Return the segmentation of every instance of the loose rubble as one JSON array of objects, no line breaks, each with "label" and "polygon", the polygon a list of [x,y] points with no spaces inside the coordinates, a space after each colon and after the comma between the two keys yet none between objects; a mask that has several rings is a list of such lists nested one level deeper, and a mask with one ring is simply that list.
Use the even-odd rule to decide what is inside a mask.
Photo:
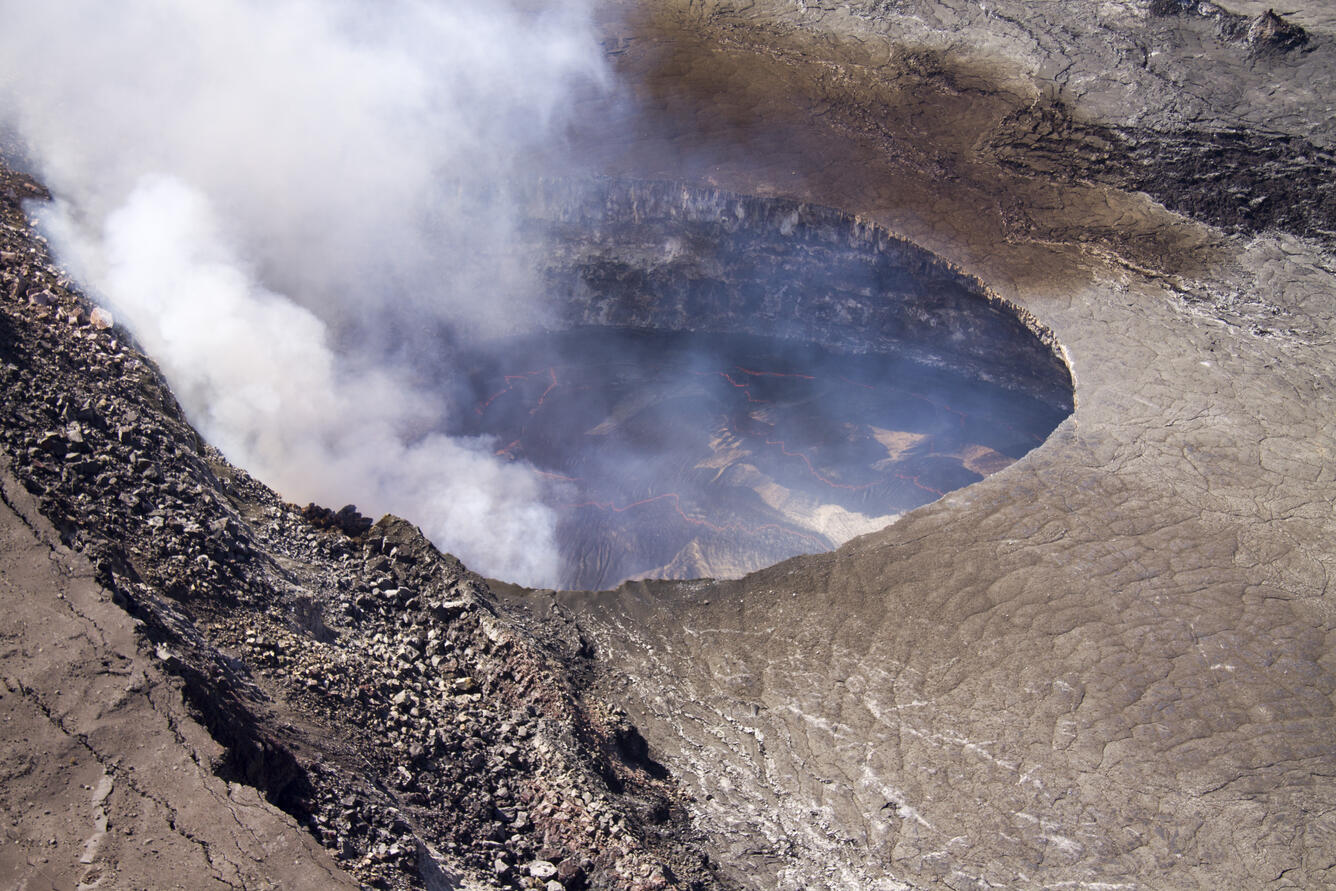
[{"label": "loose rubble", "polygon": [[627,757],[625,713],[581,695],[571,663],[589,655],[552,651],[494,603],[485,581],[434,548],[411,523],[390,516],[373,523],[350,506],[338,511],[285,503],[198,438],[156,371],[105,309],[91,307],[54,265],[20,204],[46,195],[28,178],[0,170],[4,217],[0,240],[0,446],[15,473],[71,546],[92,558],[101,582],[141,624],[144,645],[183,681],[183,694],[227,753],[216,772],[253,785],[294,816],[366,887],[402,889],[429,887],[441,874],[491,887],[535,889],[718,887],[721,883],[695,845],[677,790],[645,753]]}]

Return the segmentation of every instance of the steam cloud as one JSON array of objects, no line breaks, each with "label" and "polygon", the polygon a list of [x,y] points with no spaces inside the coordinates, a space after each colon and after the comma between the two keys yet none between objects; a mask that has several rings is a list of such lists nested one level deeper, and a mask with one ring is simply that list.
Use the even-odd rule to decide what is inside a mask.
[{"label": "steam cloud", "polygon": [[529,466],[494,459],[491,442],[441,436],[446,408],[428,385],[446,337],[503,335],[544,320],[544,305],[524,266],[507,259],[516,219],[505,201],[505,182],[557,137],[575,92],[605,83],[603,63],[582,0],[526,5],[520,0],[210,0],[46,0],[0,0],[0,117],[21,136],[57,201],[43,212],[46,229],[71,270],[125,321],[160,364],[192,419],[224,453],[293,500],[355,501],[365,509],[403,514],[480,571],[530,583],[553,583],[560,575],[553,513],[544,503],[544,484]]}]

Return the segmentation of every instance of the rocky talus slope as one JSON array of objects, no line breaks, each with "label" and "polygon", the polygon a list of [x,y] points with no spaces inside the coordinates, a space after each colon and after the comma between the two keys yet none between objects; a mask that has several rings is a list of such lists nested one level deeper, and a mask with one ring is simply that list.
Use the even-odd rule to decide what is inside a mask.
[{"label": "rocky talus slope", "polygon": [[[4,228],[0,246],[0,429],[9,535],[29,551],[49,545],[56,588],[7,571],[4,670],[6,827],[0,862],[25,887],[71,879],[96,887],[332,887],[349,881],[371,887],[652,888],[715,886],[719,881],[693,845],[681,798],[621,710],[582,696],[576,675],[591,655],[587,643],[550,616],[541,635],[499,611],[484,581],[432,547],[407,521],[286,504],[199,440],[150,362],[55,269],[20,204],[45,198],[33,181],[5,170],[0,176]],[[64,771],[32,783],[66,749],[85,790],[63,795]],[[310,867],[287,869],[288,848]],[[296,823],[325,849],[305,843]]]}]

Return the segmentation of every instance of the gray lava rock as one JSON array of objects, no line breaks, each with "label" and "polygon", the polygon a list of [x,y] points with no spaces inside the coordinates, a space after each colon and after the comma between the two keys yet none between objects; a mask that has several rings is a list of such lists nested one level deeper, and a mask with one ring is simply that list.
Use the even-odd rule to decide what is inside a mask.
[{"label": "gray lava rock", "polygon": [[529,875],[535,878],[542,880],[551,879],[557,875],[557,866],[552,862],[545,860],[536,860],[526,865],[526,869]]},{"label": "gray lava rock", "polygon": [[1310,40],[1304,28],[1287,21],[1269,9],[1251,21],[1246,33],[1245,40],[1258,55],[1285,53],[1303,46]]}]

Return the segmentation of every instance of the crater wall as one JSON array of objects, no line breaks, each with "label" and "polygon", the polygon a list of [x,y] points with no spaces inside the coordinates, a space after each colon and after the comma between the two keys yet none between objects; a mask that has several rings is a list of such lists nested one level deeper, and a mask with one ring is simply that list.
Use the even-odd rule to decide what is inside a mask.
[{"label": "crater wall", "polygon": [[547,240],[546,278],[567,323],[764,335],[799,340],[849,352],[886,352],[1027,392],[1058,406],[1071,406],[1071,380],[1054,335],[1027,311],[998,297],[976,278],[877,225],[828,207],[787,199],[739,195],[677,183],[602,179],[544,182],[533,186],[524,203]]}]

